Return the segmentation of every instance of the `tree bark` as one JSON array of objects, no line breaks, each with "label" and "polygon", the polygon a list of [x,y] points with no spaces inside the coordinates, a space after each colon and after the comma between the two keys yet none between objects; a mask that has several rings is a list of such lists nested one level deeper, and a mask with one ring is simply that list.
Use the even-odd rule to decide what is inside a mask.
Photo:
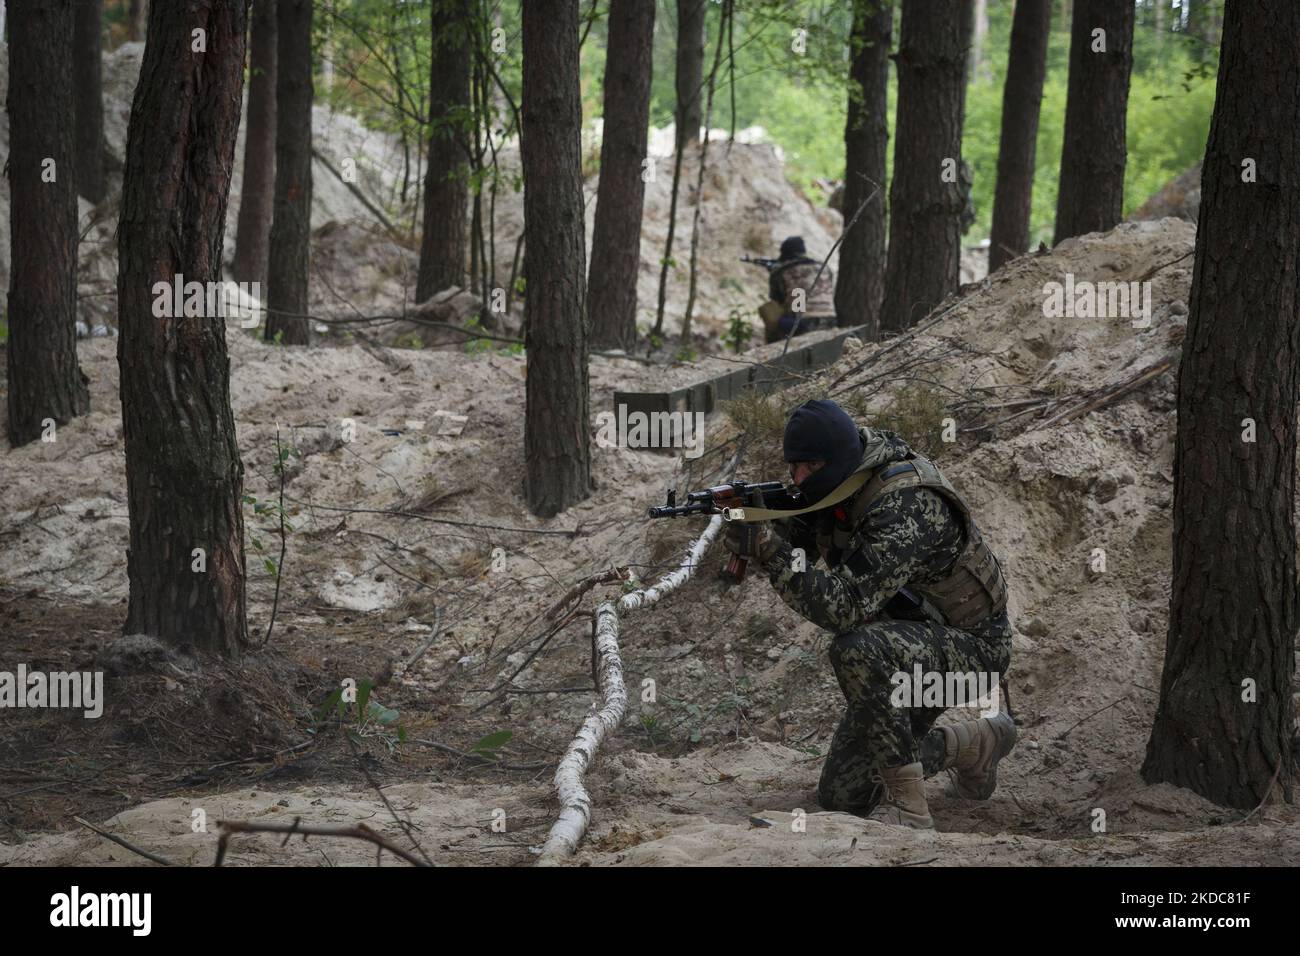
[{"label": "tree bark", "polygon": [[137,42],[145,39],[145,28],[148,12],[148,0],[128,0],[127,26],[128,30],[128,41]]},{"label": "tree bark", "polygon": [[1047,45],[1050,32],[1051,0],[1019,0],[1014,11],[1008,66],[1004,89],[1000,147],[990,240],[989,273],[1028,250],[1037,137],[1046,66]]},{"label": "tree bark", "polygon": [[[1126,113],[1132,58],[1134,11],[1132,0],[1075,0],[1072,27],[1067,104],[1061,160],[1054,245],[1072,236],[1112,229],[1122,218],[1126,157]],[[1104,52],[1093,48],[1104,39]],[[1104,30],[1104,37],[1094,35],[1095,30]]]},{"label": "tree bark", "polygon": [[[1294,84],[1283,80],[1300,72],[1300,7],[1290,0],[1228,5],[1215,105],[1202,176],[1202,193],[1188,323],[1179,375],[1173,518],[1173,570],[1169,624],[1160,699],[1142,772],[1145,780],[1186,787],[1219,804],[1248,810],[1262,803],[1275,778],[1291,800],[1291,701],[1296,633],[1296,423],[1300,353],[1300,196],[1292,186],[1300,179],[1300,129],[1294,121],[1300,98]],[[1257,164],[1258,182],[1243,182],[1245,159]],[[1254,683],[1255,700],[1247,700],[1246,680]]]},{"label": "tree bark", "polygon": [[[166,317],[166,307],[173,282],[220,282],[223,231],[241,107],[247,20],[245,0],[209,0],[203,4],[153,3],[145,50],[130,116],[118,237],[119,360],[130,523],[128,560],[129,600],[125,633],[146,633],[172,645],[188,645],[228,657],[237,657],[247,644],[242,510],[242,468],[231,407],[224,318],[205,307],[199,316]],[[205,30],[206,53],[192,51],[192,30]]]},{"label": "tree bark", "polygon": [[590,494],[590,442],[587,327],[583,310],[585,295],[585,241],[581,169],[578,0],[528,0],[523,9],[522,153],[528,280],[525,311],[527,359],[525,443],[526,471],[525,491],[529,510],[541,517],[551,517]]},{"label": "tree bark", "polygon": [[841,245],[835,296],[837,320],[841,327],[866,325],[868,341],[879,338],[880,310],[884,294],[886,241],[885,183],[888,140],[887,103],[893,3],[888,0],[855,0],[850,46],[851,58],[845,131],[846,172],[842,209],[845,231]]},{"label": "tree bark", "polygon": [[77,166],[77,187],[79,194],[94,204],[101,202],[106,194],[104,161],[102,75],[102,30],[101,26],[102,0],[79,0],[75,5],[73,76],[75,103]]},{"label": "tree bark", "polygon": [[957,289],[960,272],[961,215],[964,205],[960,174],[966,50],[963,41],[970,0],[962,0],[960,14],[955,17],[949,5],[920,0],[903,0],[900,45],[895,57],[898,81],[894,176],[891,186],[888,261],[881,325],[884,330],[900,331],[910,327]]},{"label": "tree bark", "polygon": [[276,133],[277,33],[275,0],[253,0],[249,47],[248,108],[245,132],[245,146],[242,187],[237,225],[236,246],[231,272],[236,281],[265,283],[267,279],[269,240],[273,212],[276,163]]},{"label": "tree bark", "polygon": [[641,0],[611,0],[603,105],[604,125],[600,172],[588,282],[592,343],[595,347],[632,350],[636,342],[637,283],[640,265],[640,244],[645,185],[642,175],[647,154],[655,5]]},{"label": "tree bark", "polygon": [[465,0],[442,0],[435,2],[430,16],[433,40],[430,91],[430,134],[424,198],[423,233],[415,299],[421,303],[436,293],[451,286],[464,287],[467,244],[466,208],[469,200],[465,117],[470,109],[470,70],[472,54],[468,45],[471,12]]},{"label": "tree bark", "polygon": [[309,344],[308,318],[312,176],[311,160],[313,91],[311,71],[312,0],[277,0],[276,155],[275,191],[268,266],[266,339],[273,342],[279,333],[282,344]]},{"label": "tree bark", "polygon": [[971,62],[970,79],[973,83],[988,74],[985,68],[985,49],[989,28],[987,0],[974,0],[972,44],[970,58]]},{"label": "tree bark", "polygon": [[679,153],[686,146],[699,143],[702,118],[705,45],[706,0],[677,0],[678,31],[677,36],[675,86],[677,103],[676,114],[676,148]]},{"label": "tree bark", "polygon": [[89,410],[88,384],[77,363],[75,333],[77,294],[78,211],[75,182],[72,70],[74,16],[70,0],[13,0],[9,12],[9,81],[7,103],[10,138],[8,161],[12,263],[7,308],[9,339],[6,347],[8,438],[13,448],[42,437],[47,418],[61,425]]}]

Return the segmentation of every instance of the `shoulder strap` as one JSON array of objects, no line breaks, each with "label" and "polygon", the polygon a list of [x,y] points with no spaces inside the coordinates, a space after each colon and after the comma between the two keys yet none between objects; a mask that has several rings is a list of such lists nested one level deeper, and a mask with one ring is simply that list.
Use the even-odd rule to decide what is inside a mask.
[{"label": "shoulder strap", "polygon": [[725,520],[745,523],[787,518],[824,509],[839,503],[854,493],[866,483],[869,476],[869,472],[856,472],[851,475],[826,497],[815,504],[807,507],[791,510],[779,510],[763,508],[729,508],[722,511]]},{"label": "shoulder strap", "polygon": [[856,527],[876,499],[885,493],[910,487],[926,487],[943,492],[945,497],[956,505],[963,514],[968,513],[964,503],[954,488],[931,461],[923,457],[917,456],[910,459],[893,463],[877,470],[855,502],[850,512],[850,525]]}]

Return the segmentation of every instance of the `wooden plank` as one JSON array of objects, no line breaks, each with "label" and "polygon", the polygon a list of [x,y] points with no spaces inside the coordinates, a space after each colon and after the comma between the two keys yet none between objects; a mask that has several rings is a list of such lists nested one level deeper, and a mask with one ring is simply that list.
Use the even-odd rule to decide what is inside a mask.
[{"label": "wooden plank", "polygon": [[842,354],[845,339],[860,332],[860,326],[843,330],[833,337],[806,345],[796,345],[798,338],[792,340],[790,350],[761,360],[762,364],[751,365],[708,377],[690,386],[665,392],[615,392],[613,404],[616,416],[620,405],[625,405],[627,414],[683,411],[707,413],[718,410],[723,402],[740,398],[756,389],[763,393],[769,393],[798,381],[797,376],[832,363]]}]

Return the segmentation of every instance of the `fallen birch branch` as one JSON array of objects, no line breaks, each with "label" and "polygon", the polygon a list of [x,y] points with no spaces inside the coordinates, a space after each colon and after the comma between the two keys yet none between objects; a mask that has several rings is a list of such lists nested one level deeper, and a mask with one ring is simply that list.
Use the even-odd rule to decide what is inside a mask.
[{"label": "fallen birch branch", "polygon": [[553,865],[574,854],[590,823],[591,799],[584,785],[584,776],[604,738],[617,729],[626,712],[627,696],[618,644],[619,614],[651,605],[686,582],[691,576],[709,547],[717,538],[723,519],[717,514],[691,547],[683,563],[650,588],[631,592],[618,600],[603,602],[596,611],[595,649],[597,676],[601,695],[600,708],[593,704],[556,770],[554,783],[561,810],[540,853],[538,865]]}]

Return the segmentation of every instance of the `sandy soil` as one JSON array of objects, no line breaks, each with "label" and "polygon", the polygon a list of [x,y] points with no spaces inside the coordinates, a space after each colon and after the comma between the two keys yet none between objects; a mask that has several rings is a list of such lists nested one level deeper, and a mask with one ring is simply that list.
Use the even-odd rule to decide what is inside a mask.
[{"label": "sandy soil", "polygon": [[[621,642],[633,697],[628,718],[589,776],[596,817],[576,864],[723,863],[912,864],[1285,863],[1300,859],[1300,816],[1293,807],[1266,805],[1249,819],[1167,785],[1147,786],[1138,775],[1159,681],[1168,596],[1174,386],[1191,273],[1192,225],[1168,218],[1069,241],[1049,255],[1024,257],[952,302],[935,325],[903,343],[855,347],[821,377],[735,414],[743,422],[828,391],[863,417],[889,424],[900,416],[969,498],[1007,571],[1017,635],[1007,690],[1022,733],[991,801],[974,805],[944,795],[944,780],[929,783],[938,833],[918,835],[815,810],[810,797],[841,705],[820,630],[787,611],[761,579],[727,591],[713,577],[722,555],[710,552],[698,578],[653,610],[626,620]],[[93,731],[80,719],[6,719],[0,753],[4,775],[0,862],[125,863],[136,859],[72,822],[74,813],[180,862],[210,860],[216,834],[191,832],[191,810],[216,818],[367,822],[399,842],[406,839],[361,773],[369,770],[439,863],[527,863],[550,823],[549,770],[592,700],[588,620],[577,616],[550,637],[536,619],[576,581],[617,564],[646,579],[675,562],[700,524],[645,521],[643,509],[671,486],[697,486],[716,477],[738,431],[725,414],[709,416],[709,453],[694,462],[657,453],[593,447],[593,497],[550,522],[529,517],[521,497],[524,357],[510,353],[269,346],[231,329],[232,390],[249,495],[274,499],[275,429],[302,454],[290,460],[284,497],[293,522],[274,637],[243,672],[109,674],[110,711]],[[86,340],[79,347],[92,387],[92,414],[59,429],[57,441],[6,452],[0,498],[1,661],[85,663],[111,659],[124,612],[126,519],[114,341]],[[1044,318],[1042,285],[1070,272],[1079,279],[1150,278],[1154,309],[1149,329],[1124,320]],[[355,758],[336,729],[310,734],[310,711],[340,679],[387,673],[375,695],[400,713],[406,744],[367,729]],[[370,848],[322,838],[281,848],[272,836],[237,836],[230,862],[371,862]],[[278,552],[273,522],[247,508],[251,626],[260,636],[269,616],[274,583],[253,541]],[[592,360],[593,413],[608,407],[614,388],[654,387],[665,371],[620,359]],[[1112,403],[1058,424],[1050,420],[1095,391],[1169,358],[1169,368]],[[776,433],[753,427],[743,472],[774,470]],[[283,675],[283,700],[250,704],[244,691],[262,667]],[[151,719],[166,707],[213,718],[225,739]],[[464,756],[495,731],[511,731],[496,764]],[[434,433],[439,410],[468,417],[459,436]],[[408,658],[427,641],[439,612],[443,632],[417,662]],[[908,404],[919,383],[944,403]],[[946,416],[959,426],[955,443],[937,439]],[[1089,571],[1095,548],[1107,553],[1106,572]],[[343,418],[354,421],[355,441],[340,441]],[[634,692],[653,678],[655,704]],[[671,376],[704,375],[704,366],[675,368]],[[225,705],[203,687],[231,687]]]}]

